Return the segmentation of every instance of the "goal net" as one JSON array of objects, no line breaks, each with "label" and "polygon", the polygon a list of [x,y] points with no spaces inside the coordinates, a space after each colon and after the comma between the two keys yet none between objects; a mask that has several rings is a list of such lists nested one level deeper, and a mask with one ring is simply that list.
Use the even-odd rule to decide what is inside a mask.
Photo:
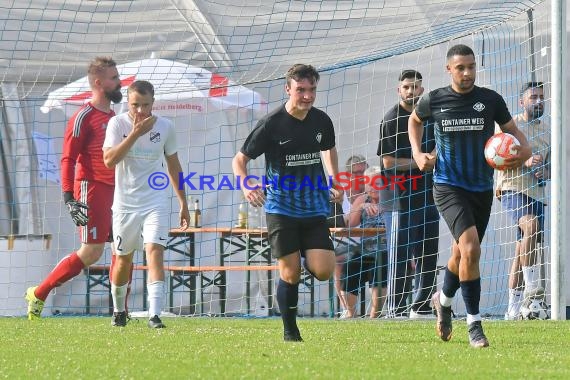
[{"label": "goal net", "polygon": [[[528,81],[545,82],[545,121],[550,113],[550,68],[549,1],[525,0],[504,2],[499,0],[353,1],[159,1],[46,1],[32,0],[24,2],[8,1],[2,4],[0,55],[0,153],[2,165],[0,181],[0,315],[24,315],[27,307],[22,297],[27,287],[37,285],[61,259],[79,247],[78,235],[61,198],[60,159],[66,120],[89,96],[85,79],[87,63],[96,56],[112,56],[119,66],[124,86],[136,79],[150,80],[156,88],[155,112],[174,120],[180,157],[185,176],[190,208],[197,199],[202,212],[202,230],[171,237],[165,252],[166,279],[164,311],[187,315],[272,315],[278,312],[275,296],[276,279],[280,278],[265,235],[250,231],[265,226],[263,211],[249,210],[249,233],[231,230],[237,223],[242,194],[233,187],[231,160],[261,116],[285,103],[284,74],[293,63],[312,63],[321,74],[315,106],[327,112],[333,120],[341,172],[350,156],[362,155],[370,166],[381,164],[377,154],[382,117],[398,102],[397,79],[404,68],[421,71],[425,92],[450,84],[445,68],[445,51],[458,42],[474,49],[477,63],[477,85],[495,90],[504,97],[513,116],[521,112],[519,88]],[[502,318],[508,305],[509,271],[515,253],[516,227],[509,213],[495,200],[481,255],[482,299],[481,314]],[[44,314],[105,314],[109,312],[108,268],[112,248],[107,247],[97,266],[54,290],[47,299]],[[335,317],[341,310],[333,282],[319,282],[304,274],[300,288],[299,315]],[[131,312],[147,309],[143,247],[135,255],[136,266],[129,304]],[[451,237],[447,226],[440,220],[437,283],[441,287],[443,268],[450,255]],[[544,285],[549,296],[549,210],[547,206],[541,254]],[[177,227],[178,201],[169,187],[172,199],[171,228]],[[250,173],[263,174],[264,159],[250,161]],[[366,313],[370,304],[370,289],[363,285],[362,312]],[[453,307],[458,314],[466,313],[459,292]],[[337,244],[344,244],[348,238],[334,235]],[[124,99],[114,110],[125,111]],[[544,191],[546,204],[550,185],[548,181]],[[409,293],[417,291],[411,278]],[[414,257],[405,259],[413,266]]]}]

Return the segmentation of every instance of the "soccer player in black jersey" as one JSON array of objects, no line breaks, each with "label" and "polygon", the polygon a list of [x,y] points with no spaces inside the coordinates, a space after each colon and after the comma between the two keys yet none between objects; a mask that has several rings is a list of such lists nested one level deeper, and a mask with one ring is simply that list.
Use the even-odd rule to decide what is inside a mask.
[{"label": "soccer player in black jersey", "polygon": [[[386,226],[397,239],[389,239],[388,299],[387,297],[388,317],[404,316],[407,309],[406,302],[410,292],[410,260],[414,259],[417,278],[417,289],[409,313],[410,319],[433,318],[433,314],[429,304],[436,287],[436,271],[438,256],[439,228],[439,215],[434,203],[432,191],[433,177],[431,172],[422,173],[413,158],[408,135],[408,119],[423,91],[421,75],[417,70],[402,70],[399,77],[398,92],[400,101],[385,114],[381,124],[381,130],[377,153],[381,160],[384,175],[388,178],[398,175],[409,178],[399,186],[389,186],[380,192],[381,201],[384,205],[388,203],[393,204],[393,213],[385,213]],[[429,123],[425,123],[422,146],[424,150],[430,152],[435,149],[433,126]]]},{"label": "soccer player in black jersey", "polygon": [[[521,167],[532,153],[527,139],[517,127],[502,97],[492,90],[475,86],[476,68],[475,56],[471,48],[465,45],[454,45],[447,53],[447,71],[451,77],[451,85],[431,91],[421,99],[409,119],[409,135],[414,159],[421,170],[434,170],[434,200],[439,211],[454,237],[451,256],[447,264],[442,289],[434,294],[432,300],[437,316],[436,331],[442,340],[447,341],[452,337],[451,305],[456,292],[460,288],[466,308],[470,344],[474,347],[486,347],[490,345],[483,331],[479,309],[481,287],[479,263],[481,252],[481,243],[489,220],[493,195],[493,169],[486,163],[484,155],[484,144],[494,133],[494,123],[498,124],[501,130],[515,136],[520,143],[516,155],[506,160],[507,168]],[[423,121],[430,117],[434,119],[436,146],[435,156],[431,153],[422,152],[421,143],[423,128]]]},{"label": "soccer player in black jersey", "polygon": [[[285,90],[289,97],[288,101],[261,119],[248,137],[232,162],[233,171],[242,185],[243,193],[250,204],[255,207],[265,205],[269,241],[273,257],[277,258],[280,275],[276,296],[284,326],[284,341],[303,341],[296,322],[298,298],[298,289],[301,273],[301,257],[305,258],[304,266],[313,276],[322,281],[330,279],[335,269],[335,258],[332,241],[326,220],[330,212],[330,201],[342,202],[344,194],[341,190],[330,189],[323,168],[323,162],[329,174],[336,181],[338,174],[338,159],[332,121],[326,113],[314,107],[319,73],[311,65],[297,64],[290,68],[286,74]],[[262,185],[247,177],[247,162],[265,153],[266,169],[266,180]]]}]

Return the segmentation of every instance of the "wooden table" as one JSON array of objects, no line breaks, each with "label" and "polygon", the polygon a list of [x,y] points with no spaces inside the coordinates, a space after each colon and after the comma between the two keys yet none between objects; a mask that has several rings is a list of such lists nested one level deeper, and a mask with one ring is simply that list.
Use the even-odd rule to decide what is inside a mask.
[{"label": "wooden table", "polygon": [[[171,306],[173,299],[172,290],[181,287],[189,288],[191,313],[195,312],[196,298],[196,277],[200,272],[201,288],[212,286],[218,287],[220,301],[220,311],[223,316],[226,312],[227,284],[227,271],[232,270],[246,271],[246,303],[247,313],[250,313],[250,287],[252,270],[262,270],[267,271],[268,281],[271,285],[273,278],[273,271],[277,270],[277,266],[272,264],[271,252],[267,238],[267,228],[214,227],[202,227],[182,229],[176,228],[169,231],[170,238],[166,247],[189,258],[189,268],[181,267],[177,270],[171,270],[170,299]],[[196,257],[195,236],[197,234],[210,233],[218,234],[218,266],[195,266]],[[336,242],[341,244],[351,237],[358,238],[374,236],[380,233],[385,233],[385,228],[330,228],[331,235]],[[314,316],[314,279],[307,273],[300,281],[307,288],[311,298],[311,316]],[[239,253],[245,253],[244,265],[227,265],[229,259]],[[272,286],[268,286],[268,297],[272,297]],[[181,245],[185,247],[188,242],[188,250],[180,249]],[[334,305],[331,305],[331,313],[333,313]],[[331,295],[331,303],[333,299]]]}]

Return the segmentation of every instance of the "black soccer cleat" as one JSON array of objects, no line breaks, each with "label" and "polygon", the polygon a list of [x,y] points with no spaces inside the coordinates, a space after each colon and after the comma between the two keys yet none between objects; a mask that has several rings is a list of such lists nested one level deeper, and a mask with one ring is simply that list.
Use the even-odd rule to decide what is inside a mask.
[{"label": "black soccer cleat", "polygon": [[284,334],[284,341],[289,342],[303,342],[303,340],[301,336],[299,330],[292,332],[285,331]]},{"label": "black soccer cleat", "polygon": [[432,296],[433,309],[437,317],[436,328],[436,332],[439,337],[444,341],[449,341],[452,337],[452,312],[451,307],[446,307],[441,305],[439,297],[441,296],[439,291]]},{"label": "black soccer cleat", "polygon": [[125,311],[121,312],[114,312],[112,318],[112,326],[117,327],[125,327],[127,323],[127,313],[128,312]]},{"label": "black soccer cleat", "polygon": [[148,327],[151,328],[159,329],[160,328],[166,328],[166,327],[158,316],[159,315],[154,315],[153,317],[148,320]]},{"label": "black soccer cleat", "polygon": [[489,346],[489,342],[484,333],[483,330],[481,321],[475,321],[469,325],[468,329],[470,345],[475,348],[483,348]]}]

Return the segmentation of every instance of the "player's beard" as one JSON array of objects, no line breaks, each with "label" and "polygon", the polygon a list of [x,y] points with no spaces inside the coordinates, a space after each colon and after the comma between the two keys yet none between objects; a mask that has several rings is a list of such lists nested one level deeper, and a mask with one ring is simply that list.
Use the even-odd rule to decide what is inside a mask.
[{"label": "player's beard", "polygon": [[474,86],[474,81],[472,80],[463,80],[465,81],[460,81],[459,86],[462,90],[471,90]]},{"label": "player's beard", "polygon": [[105,93],[106,97],[112,102],[116,104],[121,102],[122,98],[122,94],[119,86],[118,88],[112,91],[108,92]]}]

